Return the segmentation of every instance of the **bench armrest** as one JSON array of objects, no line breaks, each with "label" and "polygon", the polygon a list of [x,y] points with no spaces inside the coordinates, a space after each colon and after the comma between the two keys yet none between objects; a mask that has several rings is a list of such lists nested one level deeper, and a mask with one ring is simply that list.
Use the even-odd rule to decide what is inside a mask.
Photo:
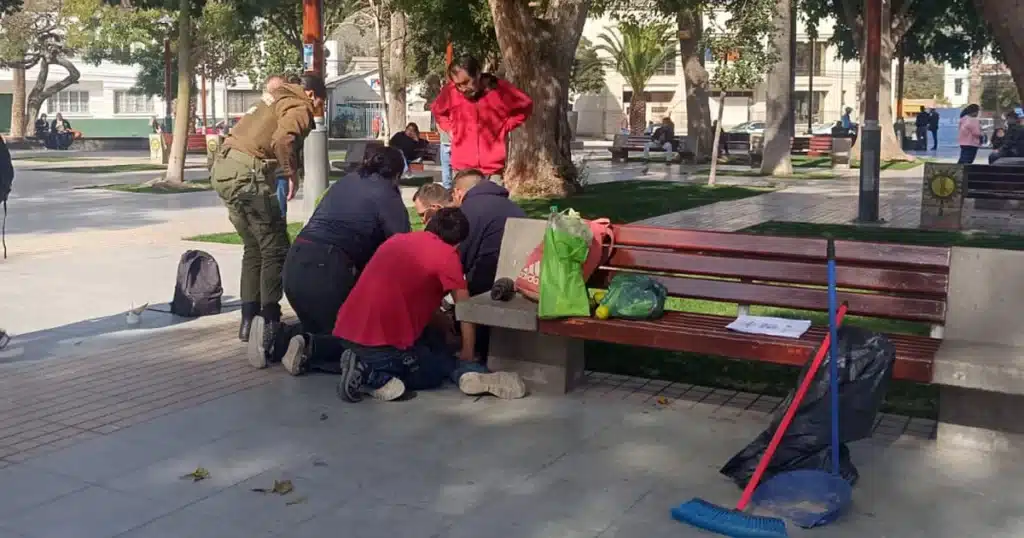
[{"label": "bench armrest", "polygon": [[484,293],[473,297],[469,300],[456,304],[456,318],[460,321],[465,321],[481,325],[534,332],[538,331],[537,314],[537,304],[524,298],[518,294],[510,301],[505,302],[492,300],[489,293]]}]

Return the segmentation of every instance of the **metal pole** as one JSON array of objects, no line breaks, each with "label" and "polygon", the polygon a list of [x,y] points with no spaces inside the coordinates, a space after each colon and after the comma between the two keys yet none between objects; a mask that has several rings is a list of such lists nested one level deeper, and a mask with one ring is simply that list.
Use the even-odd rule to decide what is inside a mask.
[{"label": "metal pole", "polygon": [[808,87],[808,101],[809,105],[808,110],[807,128],[809,135],[813,130],[813,117],[815,109],[814,96],[814,80],[815,58],[815,39],[812,35],[809,40],[809,52],[808,56],[809,60]]},{"label": "metal pole", "polygon": [[904,115],[904,106],[903,102],[904,96],[904,79],[905,59],[903,46],[901,44],[899,51],[897,81],[897,100],[896,119],[902,119]]},{"label": "metal pole", "polygon": [[[324,109],[314,110],[315,127],[304,140],[304,165],[303,196],[305,213],[308,218],[314,212],[318,200],[327,187],[329,170],[328,153],[328,136]],[[304,72],[324,76],[323,29],[323,0],[303,0],[303,12]]]},{"label": "metal pole", "polygon": [[164,42],[164,90],[165,112],[164,132],[172,132],[171,122],[172,110],[172,73],[171,62],[170,41],[169,37],[165,37]]},{"label": "metal pole", "polygon": [[880,73],[882,0],[865,0],[865,41],[866,45],[865,56],[866,67],[865,72],[865,102],[864,119],[860,134],[862,146],[861,151],[858,215],[858,222],[877,222],[879,218],[879,188],[881,131],[879,123],[879,105]]}]

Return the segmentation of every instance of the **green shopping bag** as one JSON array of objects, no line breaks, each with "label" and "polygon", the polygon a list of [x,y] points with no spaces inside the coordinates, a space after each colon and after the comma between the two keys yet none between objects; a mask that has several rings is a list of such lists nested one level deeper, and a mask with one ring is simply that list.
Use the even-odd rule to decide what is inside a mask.
[{"label": "green shopping bag", "polygon": [[583,276],[583,266],[588,254],[593,235],[589,225],[572,209],[562,213],[551,211],[545,235],[543,256],[541,260],[539,301],[538,299],[538,317],[544,319],[568,317],[590,317],[590,305],[589,296]]}]

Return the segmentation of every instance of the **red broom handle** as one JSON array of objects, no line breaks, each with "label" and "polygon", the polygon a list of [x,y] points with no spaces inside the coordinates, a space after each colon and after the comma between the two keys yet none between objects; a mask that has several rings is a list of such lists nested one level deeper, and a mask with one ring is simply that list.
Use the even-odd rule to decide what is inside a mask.
[{"label": "red broom handle", "polygon": [[[830,334],[826,332],[825,337],[816,354],[790,405],[782,419],[767,448],[745,489],[737,505],[737,511],[745,510],[750,501],[753,494],[796,413],[812,382],[830,346]],[[835,325],[840,326],[847,311],[847,304],[843,303],[839,308],[836,314]]]}]

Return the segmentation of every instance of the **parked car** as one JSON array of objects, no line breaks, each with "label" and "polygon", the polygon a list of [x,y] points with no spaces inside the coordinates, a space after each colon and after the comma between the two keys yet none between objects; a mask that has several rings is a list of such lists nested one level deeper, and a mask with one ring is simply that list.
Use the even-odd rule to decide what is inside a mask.
[{"label": "parked car", "polygon": [[726,132],[731,133],[763,134],[765,123],[758,121],[753,121],[751,122],[745,122],[727,129]]}]

